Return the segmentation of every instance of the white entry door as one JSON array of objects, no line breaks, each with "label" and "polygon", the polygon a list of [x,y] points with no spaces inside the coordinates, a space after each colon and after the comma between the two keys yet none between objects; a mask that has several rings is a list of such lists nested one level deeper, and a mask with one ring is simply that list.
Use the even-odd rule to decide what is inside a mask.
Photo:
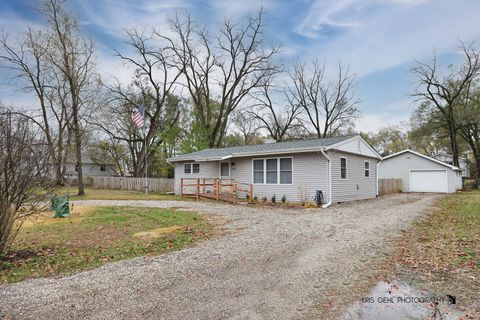
[{"label": "white entry door", "polygon": [[448,192],[447,175],[447,170],[410,170],[410,192],[432,192],[443,193]]},{"label": "white entry door", "polygon": [[220,177],[223,178],[230,178],[230,161],[226,162],[221,162],[220,167]]}]

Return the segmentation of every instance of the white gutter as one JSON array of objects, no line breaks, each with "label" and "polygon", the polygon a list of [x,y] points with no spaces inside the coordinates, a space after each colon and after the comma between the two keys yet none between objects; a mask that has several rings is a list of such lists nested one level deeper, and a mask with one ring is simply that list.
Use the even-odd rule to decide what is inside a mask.
[{"label": "white gutter", "polygon": [[323,147],[320,151],[326,158],[328,162],[328,171],[329,195],[329,202],[322,206],[322,208],[328,208],[332,203],[332,181],[331,164],[331,160],[324,151]]}]

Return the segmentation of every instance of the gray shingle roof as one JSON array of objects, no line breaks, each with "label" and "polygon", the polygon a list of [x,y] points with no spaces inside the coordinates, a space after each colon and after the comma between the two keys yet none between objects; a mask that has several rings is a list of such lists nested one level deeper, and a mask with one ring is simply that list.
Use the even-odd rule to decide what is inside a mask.
[{"label": "gray shingle roof", "polygon": [[356,135],[345,136],[319,139],[302,140],[283,142],[252,145],[213,149],[205,149],[200,151],[187,154],[183,154],[169,159],[169,161],[187,161],[195,160],[199,161],[212,160],[219,160],[225,157],[253,156],[257,155],[270,154],[277,152],[282,153],[289,152],[313,150],[319,150],[351,138]]}]

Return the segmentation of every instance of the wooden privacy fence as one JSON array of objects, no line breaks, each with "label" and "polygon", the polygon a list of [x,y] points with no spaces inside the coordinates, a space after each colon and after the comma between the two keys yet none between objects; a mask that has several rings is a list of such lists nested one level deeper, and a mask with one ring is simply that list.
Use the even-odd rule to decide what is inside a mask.
[{"label": "wooden privacy fence", "polygon": [[[131,190],[144,191],[146,186],[145,182],[145,178],[123,177],[95,176],[93,179],[93,188],[100,189],[110,189]],[[148,190],[151,192],[172,192],[174,189],[174,179],[162,178],[148,178]]]},{"label": "wooden privacy fence", "polygon": [[400,178],[386,178],[382,179],[378,179],[378,181],[379,195],[383,195],[402,192],[402,179]]}]

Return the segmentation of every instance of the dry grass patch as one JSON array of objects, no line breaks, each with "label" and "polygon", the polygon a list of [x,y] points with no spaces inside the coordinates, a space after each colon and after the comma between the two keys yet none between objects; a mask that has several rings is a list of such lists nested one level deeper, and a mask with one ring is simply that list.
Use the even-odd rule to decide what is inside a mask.
[{"label": "dry grass patch", "polygon": [[212,235],[212,225],[196,213],[162,208],[112,207],[83,207],[77,206],[70,218],[53,219],[51,212],[43,214],[25,223],[13,245],[13,249],[8,255],[0,257],[0,283],[19,281],[28,278],[67,274],[86,269],[94,268],[109,262],[145,255],[155,255],[180,249],[193,244]]},{"label": "dry grass patch", "polygon": [[436,207],[430,215],[415,224],[414,228],[405,234],[403,238],[399,243],[397,253],[394,257],[397,275],[404,280],[416,283],[430,291],[442,294],[456,295],[459,305],[480,318],[480,191],[476,190],[446,196],[439,201]]}]

